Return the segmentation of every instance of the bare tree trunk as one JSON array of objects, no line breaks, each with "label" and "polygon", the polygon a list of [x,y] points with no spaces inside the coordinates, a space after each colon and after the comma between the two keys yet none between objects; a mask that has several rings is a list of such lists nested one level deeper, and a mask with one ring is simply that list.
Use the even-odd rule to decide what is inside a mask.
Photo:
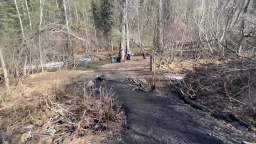
[{"label": "bare tree trunk", "polygon": [[5,85],[8,91],[10,90],[10,87],[8,74],[4,59],[1,47],[0,49],[0,59],[3,70],[5,82]]},{"label": "bare tree trunk", "polygon": [[67,33],[67,41],[66,46],[68,54],[69,55],[71,56],[68,56],[68,63],[67,61],[68,66],[72,66],[74,63],[74,55],[73,50],[71,46],[71,41],[70,32],[69,23],[69,19],[67,9],[67,1],[65,0],[63,0],[63,6],[65,14],[66,29]]},{"label": "bare tree trunk", "polygon": [[128,12],[128,0],[125,0],[125,20],[126,34],[126,55],[127,55],[129,51],[130,53],[130,42],[129,31],[129,27]]},{"label": "bare tree trunk", "polygon": [[159,18],[158,33],[159,33],[158,40],[158,45],[159,43],[158,50],[156,51],[162,52],[163,50],[164,45],[163,40],[164,39],[163,34],[163,0],[159,0]]},{"label": "bare tree trunk", "polygon": [[88,21],[86,13],[86,8],[83,14],[84,20],[86,24],[85,27],[85,31],[86,43],[86,47],[85,54],[89,52],[90,46],[90,41],[88,35],[88,24],[87,26]]},{"label": "bare tree trunk", "polygon": [[[24,0],[25,2],[26,9],[29,21],[29,26],[32,33],[33,28],[32,27],[31,17],[28,5],[28,1],[26,0]],[[29,47],[29,60],[31,66],[32,64],[32,53],[31,44]],[[27,69],[25,68],[27,64],[27,57],[26,55],[26,60],[24,64],[24,70],[23,71],[24,75],[27,75]],[[32,38],[32,45],[34,45],[34,41]]]},{"label": "bare tree trunk", "polygon": [[199,37],[200,41],[203,41],[202,36],[203,38],[202,34],[203,35],[202,31],[203,33],[203,28],[205,20],[205,11],[206,9],[205,0],[201,0],[201,12],[200,10],[201,14],[201,19],[199,25]]},{"label": "bare tree trunk", "polygon": [[[228,29],[231,22],[231,16],[227,16],[227,20],[226,21],[225,26],[222,33],[220,38],[219,43],[222,43],[224,40]],[[218,20],[216,21],[219,21],[221,14],[222,12],[223,14],[223,10],[233,1],[230,1],[226,2],[226,3],[222,9],[219,13],[218,16]],[[218,25],[218,34],[219,34],[221,30],[219,30],[220,28],[219,27],[219,23]],[[216,5],[218,6],[219,5],[219,1],[218,0]]]},{"label": "bare tree trunk", "polygon": [[31,30],[32,32],[32,26],[31,17],[28,5],[27,0],[25,0],[25,3],[28,16],[29,20],[30,31]]},{"label": "bare tree trunk", "polygon": [[24,31],[23,24],[20,13],[17,2],[17,0],[14,0],[15,5],[18,16],[20,24],[22,35],[23,40],[25,40],[25,36]]},{"label": "bare tree trunk", "polygon": [[79,17],[77,7],[74,3],[75,13],[75,14],[77,25],[79,22]]},{"label": "bare tree trunk", "polygon": [[99,51],[99,47],[98,49],[99,45],[99,42],[97,36],[97,32],[95,24],[94,27],[94,34],[96,45],[96,53],[97,55]]},{"label": "bare tree trunk", "polygon": [[118,60],[119,59],[118,61],[120,62],[125,60],[125,54],[126,40],[125,42],[126,38],[126,25],[125,21],[126,7],[126,0],[123,0],[122,5],[123,3],[122,8],[122,20],[121,33],[122,31],[121,39],[121,43],[119,52],[119,56]]},{"label": "bare tree trunk", "polygon": [[140,48],[142,44],[141,39],[141,34],[140,21],[140,11],[139,13],[140,7],[140,0],[138,0],[137,7],[137,26],[138,38]]},{"label": "bare tree trunk", "polygon": [[[22,42],[26,41],[25,40],[25,36],[23,24],[20,12],[18,5],[17,0],[14,0],[15,7],[18,15],[20,25],[22,36]],[[19,53],[18,59],[20,59],[22,55],[24,49],[23,48],[22,46],[21,49]],[[17,73],[19,73],[18,71]]]},{"label": "bare tree trunk", "polygon": [[[32,48],[30,46],[29,49],[29,63],[32,67]],[[28,72],[31,73],[33,74],[33,69],[32,69]],[[34,39],[33,41],[32,44],[33,42],[33,46],[34,48]]]},{"label": "bare tree trunk", "polygon": [[[239,48],[238,53],[241,57],[243,49],[243,44],[245,32],[244,33],[245,25],[245,20],[244,16],[242,18],[242,20],[240,28],[241,34],[241,38],[239,42]],[[247,13],[249,5],[250,5],[251,0],[247,0],[247,2],[246,2],[244,7],[243,10],[243,15],[245,14]]]},{"label": "bare tree trunk", "polygon": [[140,8],[140,0],[138,0],[137,5],[137,30],[138,34],[139,48],[140,48],[144,59],[146,59],[146,54],[145,56],[144,48],[142,47],[141,32],[140,17],[140,10],[139,12]]},{"label": "bare tree trunk", "polygon": [[111,52],[113,52],[114,51],[113,40],[111,40]]},{"label": "bare tree trunk", "polygon": [[23,70],[23,76],[27,76],[27,67],[26,69],[27,65],[27,59],[28,57],[26,55],[25,60]]},{"label": "bare tree trunk", "polygon": [[151,72],[155,72],[156,68],[155,65],[155,55],[153,53],[150,57],[150,70]]},{"label": "bare tree trunk", "polygon": [[156,61],[155,56],[153,53],[150,57],[150,71],[153,72],[152,75],[152,81],[151,86],[152,90],[154,90],[156,85],[154,84],[156,84],[155,80],[156,72],[156,62],[155,64]]},{"label": "bare tree trunk", "polygon": [[[33,31],[33,28],[31,18],[31,14],[29,9],[28,0],[25,0],[25,2],[27,13],[29,20],[29,24],[31,32]],[[32,46],[34,49],[35,45],[35,40],[32,38],[30,42],[31,42],[31,45],[29,47],[29,62],[28,62],[31,66],[32,64]],[[28,73],[33,73],[33,69],[32,69],[28,71],[30,72]]]},{"label": "bare tree trunk", "polygon": [[44,62],[43,57],[43,50],[41,44],[41,29],[43,17],[43,12],[44,2],[43,4],[42,0],[38,1],[40,2],[40,19],[39,26],[38,41],[39,53],[40,57],[40,61],[41,71],[44,72],[44,67],[43,66]]}]

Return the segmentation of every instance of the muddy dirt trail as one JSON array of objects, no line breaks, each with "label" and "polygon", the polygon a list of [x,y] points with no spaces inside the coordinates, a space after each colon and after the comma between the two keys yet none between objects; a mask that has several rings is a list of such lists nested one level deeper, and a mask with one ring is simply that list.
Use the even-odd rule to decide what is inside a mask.
[{"label": "muddy dirt trail", "polygon": [[205,113],[193,108],[185,103],[175,94],[171,94],[163,96],[153,92],[147,93],[140,91],[133,91],[131,87],[125,81],[111,80],[107,80],[100,83],[113,89],[122,104],[124,105],[127,117],[127,129],[121,138],[112,143],[129,144],[241,144],[246,139],[245,133],[235,129],[223,121],[219,121]]},{"label": "muddy dirt trail", "polygon": [[98,72],[100,74],[104,74],[105,80],[96,82],[100,85],[104,85],[113,89],[121,103],[122,103],[125,109],[127,117],[127,128],[121,138],[112,141],[113,144],[187,144],[240,144],[244,141],[252,138],[247,131],[241,131],[233,127],[229,124],[223,121],[212,118],[209,114],[196,109],[185,103],[175,94],[171,93],[167,94],[161,94],[154,92],[135,91],[124,78],[133,76],[140,77],[145,77],[150,75],[147,71],[148,66],[144,64],[148,62],[145,59],[144,62],[137,61],[130,63],[103,66]]}]

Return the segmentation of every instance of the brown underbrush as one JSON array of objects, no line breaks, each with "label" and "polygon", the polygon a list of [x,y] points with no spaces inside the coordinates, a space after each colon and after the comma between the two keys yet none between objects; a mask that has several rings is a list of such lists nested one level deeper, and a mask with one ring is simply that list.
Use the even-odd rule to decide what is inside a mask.
[{"label": "brown underbrush", "polygon": [[242,121],[248,124],[256,126],[256,106],[256,61],[247,59],[240,59],[238,60],[225,62],[216,64],[217,63],[206,64],[196,67],[191,71],[187,73],[183,80],[177,81],[178,80],[172,81],[172,86],[174,86],[177,91],[181,92],[184,96],[196,101],[211,109],[221,112],[230,113],[232,114]]},{"label": "brown underbrush", "polygon": [[62,143],[66,144],[95,143],[104,143],[107,139],[120,134],[122,129],[124,115],[118,102],[115,98],[114,93],[110,90],[104,87],[96,88],[94,81],[78,80],[74,78],[83,74],[79,72],[54,72],[56,73],[39,74],[24,81],[23,84],[18,84],[3,100],[0,106],[0,124],[2,141],[7,141],[10,143],[33,143],[52,144]]}]

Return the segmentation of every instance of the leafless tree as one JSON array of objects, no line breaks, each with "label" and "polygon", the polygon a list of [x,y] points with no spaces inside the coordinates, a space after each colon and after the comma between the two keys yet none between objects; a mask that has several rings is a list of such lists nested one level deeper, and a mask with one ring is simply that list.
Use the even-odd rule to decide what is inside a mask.
[{"label": "leafless tree", "polygon": [[17,0],[14,0],[15,5],[18,16],[20,24],[21,32],[22,32],[22,36],[23,40],[25,40],[25,36],[23,24],[21,17],[20,11],[18,5]]},{"label": "leafless tree", "polygon": [[41,31],[42,27],[41,29],[42,25],[43,17],[44,4],[44,0],[40,0],[39,3],[40,1],[40,18],[39,25],[38,30],[39,28],[38,37],[38,45],[39,49],[40,61],[41,69],[42,73],[44,70],[44,66],[43,68],[44,63],[43,56],[43,50],[41,42]]},{"label": "leafless tree", "polygon": [[4,56],[2,52],[2,50],[0,47],[0,58],[1,64],[3,71],[4,75],[5,85],[8,90],[10,89],[9,78],[8,73],[5,62]]},{"label": "leafless tree", "polygon": [[[66,33],[67,38],[66,45],[67,55],[66,53],[67,59],[67,66],[69,66],[69,67],[73,65],[74,63],[74,53],[71,42],[70,31],[69,21],[68,8],[68,2],[67,0],[63,0],[63,6],[65,14],[66,31]],[[68,56],[69,55],[71,56]]]},{"label": "leafless tree", "polygon": [[121,43],[119,53],[119,61],[124,61],[125,59],[125,54],[126,54],[125,52],[127,43],[126,42],[126,20],[127,8],[126,3],[127,5],[127,0],[123,0],[122,5],[122,15],[121,30],[121,34],[122,32],[121,39]]}]

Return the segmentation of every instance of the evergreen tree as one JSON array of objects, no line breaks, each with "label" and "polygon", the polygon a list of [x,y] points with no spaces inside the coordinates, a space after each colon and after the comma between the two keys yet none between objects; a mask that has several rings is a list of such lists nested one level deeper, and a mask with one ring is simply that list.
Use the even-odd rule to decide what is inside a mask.
[{"label": "evergreen tree", "polygon": [[101,27],[101,21],[100,10],[98,2],[97,4],[96,1],[91,1],[92,13],[92,19],[94,20],[94,24],[97,31],[100,31]]},{"label": "evergreen tree", "polygon": [[111,1],[112,0],[103,0],[102,4],[101,5],[101,9],[100,13],[102,20],[101,18],[102,22],[101,25],[101,29],[105,38],[108,38],[109,37],[112,30],[113,19],[112,16],[113,12],[112,14],[112,6],[113,8]]},{"label": "evergreen tree", "polygon": [[19,22],[17,17],[16,16],[16,11],[14,3],[13,3],[9,1],[5,0],[1,2],[0,3],[0,34],[5,34],[3,33],[11,34],[17,32],[17,29],[19,29]]},{"label": "evergreen tree", "polygon": [[109,39],[109,38],[111,34],[113,22],[113,17],[112,19],[113,11],[112,13],[113,6],[111,0],[100,0],[97,4],[96,1],[92,1],[92,11],[94,23],[97,30],[99,32],[103,34],[104,38]]}]

